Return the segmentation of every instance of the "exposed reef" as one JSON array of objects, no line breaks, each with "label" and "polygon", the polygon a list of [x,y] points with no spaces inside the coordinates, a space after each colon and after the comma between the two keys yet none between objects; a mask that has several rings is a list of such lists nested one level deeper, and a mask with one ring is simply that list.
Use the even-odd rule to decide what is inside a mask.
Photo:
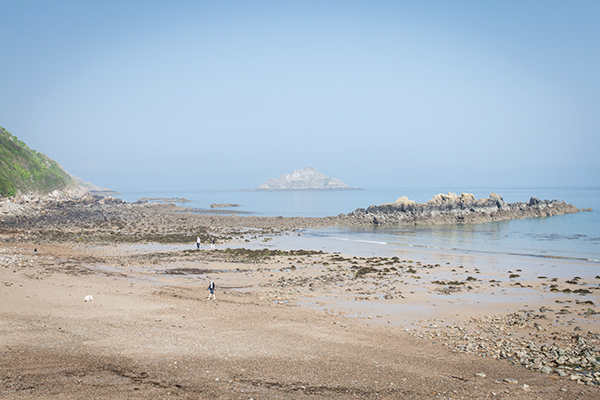
[{"label": "exposed reef", "polygon": [[158,198],[140,198],[139,197],[138,202],[147,202],[168,203],[183,203],[190,202],[192,201],[184,198],[166,198],[160,197]]},{"label": "exposed reef", "polygon": [[495,193],[491,193],[488,199],[476,199],[474,195],[469,193],[464,193],[459,196],[451,192],[447,194],[438,194],[426,203],[416,203],[403,196],[394,202],[376,206],[371,206],[366,209],[359,208],[348,214],[353,223],[380,225],[432,225],[455,224],[476,224],[494,221],[540,217],[576,213],[580,211],[591,211],[591,209],[584,210],[563,201],[553,200],[540,200],[532,196],[528,203],[517,202],[513,203],[506,203],[501,196]]},{"label": "exposed reef", "polygon": [[240,204],[230,203],[212,203],[210,206],[210,208],[226,208],[237,207],[241,207],[241,205]]}]

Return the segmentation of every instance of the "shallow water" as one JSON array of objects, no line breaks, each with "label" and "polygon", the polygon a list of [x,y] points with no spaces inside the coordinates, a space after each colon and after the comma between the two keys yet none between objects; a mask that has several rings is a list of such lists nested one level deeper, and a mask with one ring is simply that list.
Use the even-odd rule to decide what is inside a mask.
[{"label": "shallow water", "polygon": [[465,253],[455,250],[442,251],[434,249],[414,248],[399,246],[376,245],[361,243],[357,245],[352,243],[343,247],[336,243],[329,244],[327,240],[320,239],[316,242],[310,237],[298,242],[296,238],[287,239],[274,239],[267,247],[287,249],[299,248],[321,250],[327,252],[339,251],[344,254],[353,255],[361,257],[371,257],[375,256],[390,257],[396,256],[403,260],[411,260],[434,264],[444,264],[449,263],[456,267],[465,267],[459,271],[469,271],[473,274],[476,267],[479,271],[478,276],[494,277],[499,274],[505,276],[510,272],[517,272],[525,279],[536,279],[540,276],[547,276],[551,278],[568,279],[576,276],[592,278],[600,274],[600,267],[598,263],[579,260],[561,259],[551,259],[527,256],[506,254]]},{"label": "shallow water", "polygon": [[[494,222],[476,225],[375,227],[355,228],[329,228],[304,230],[301,236],[292,235],[279,237],[268,243],[253,243],[257,247],[279,247],[283,249],[297,249],[301,248],[366,256],[403,256],[419,259],[434,256],[439,259],[460,257],[467,264],[472,257],[479,263],[509,265],[525,260],[533,269],[555,269],[559,275],[568,274],[569,269],[574,268],[587,276],[600,274],[600,188],[510,188],[495,190],[508,202],[522,201],[527,202],[532,195],[542,199],[555,199],[562,200],[580,207],[592,207],[597,211],[542,218]],[[487,198],[493,190],[482,188],[465,188],[461,190],[451,189],[388,189],[347,191],[267,192],[238,191],[226,192],[179,192],[127,193],[121,196],[124,200],[134,201],[142,197],[186,198],[192,201],[181,206],[210,210],[210,203],[237,203],[243,206],[227,209],[232,213],[243,211],[250,215],[319,217],[351,212],[357,208],[392,202],[403,195],[418,202],[425,202],[438,193],[451,191],[472,193],[479,198]],[[542,267],[532,267],[540,263]]]}]

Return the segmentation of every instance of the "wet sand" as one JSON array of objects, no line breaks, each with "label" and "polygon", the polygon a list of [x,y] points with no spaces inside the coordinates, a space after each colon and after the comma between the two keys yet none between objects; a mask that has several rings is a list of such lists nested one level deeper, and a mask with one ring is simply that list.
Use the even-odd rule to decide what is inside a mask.
[{"label": "wet sand", "polygon": [[[3,246],[0,272],[2,357],[0,373],[2,398],[245,398],[558,398],[600,398],[598,387],[585,385],[583,380],[542,373],[498,359],[460,352],[441,336],[430,335],[432,331],[452,332],[450,318],[469,330],[468,314],[486,314],[476,307],[461,306],[457,316],[454,295],[439,295],[437,287],[413,276],[437,273],[461,280],[467,273],[452,272],[452,265],[435,267],[415,260],[399,260],[393,264],[378,265],[392,260],[369,260],[369,265],[379,270],[397,268],[393,275],[368,272],[357,279],[355,271],[368,265],[366,261],[338,254],[281,255],[255,259],[243,254],[232,258],[226,251],[166,249],[161,246],[44,246],[27,246]],[[217,300],[206,300],[208,276],[217,282]],[[510,331],[525,337],[538,330],[528,324]],[[550,328],[565,332],[569,324],[559,324]],[[480,283],[476,290],[485,292],[489,285]],[[94,296],[91,302],[83,301],[86,295]],[[496,307],[485,311],[503,313]],[[464,288],[457,296],[468,295]]]}]

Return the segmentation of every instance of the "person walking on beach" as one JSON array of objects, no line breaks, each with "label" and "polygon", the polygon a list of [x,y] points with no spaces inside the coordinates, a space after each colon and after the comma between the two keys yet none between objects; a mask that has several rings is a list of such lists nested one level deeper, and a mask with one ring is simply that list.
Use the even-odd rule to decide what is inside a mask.
[{"label": "person walking on beach", "polygon": [[211,244],[211,250],[215,250],[215,241],[213,237]]},{"label": "person walking on beach", "polygon": [[212,295],[213,299],[216,299],[215,292],[214,294],[215,285],[214,281],[211,280],[210,279],[208,288],[210,292],[208,297],[207,300],[210,300]]},{"label": "person walking on beach", "polygon": [[199,250],[201,241],[200,237],[198,235],[196,245],[197,245],[197,249]]}]

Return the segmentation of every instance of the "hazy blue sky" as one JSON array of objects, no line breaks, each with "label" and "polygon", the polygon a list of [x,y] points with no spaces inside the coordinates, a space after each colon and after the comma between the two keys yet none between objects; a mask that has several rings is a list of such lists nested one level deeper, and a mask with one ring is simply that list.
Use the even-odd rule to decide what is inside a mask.
[{"label": "hazy blue sky", "polygon": [[54,1],[0,0],[1,25],[0,50],[0,124],[33,148],[50,156],[80,178],[115,190],[208,190],[254,188],[267,179],[309,166],[352,185],[366,188],[445,187],[575,186],[599,186],[600,177],[600,1],[163,1]]}]

